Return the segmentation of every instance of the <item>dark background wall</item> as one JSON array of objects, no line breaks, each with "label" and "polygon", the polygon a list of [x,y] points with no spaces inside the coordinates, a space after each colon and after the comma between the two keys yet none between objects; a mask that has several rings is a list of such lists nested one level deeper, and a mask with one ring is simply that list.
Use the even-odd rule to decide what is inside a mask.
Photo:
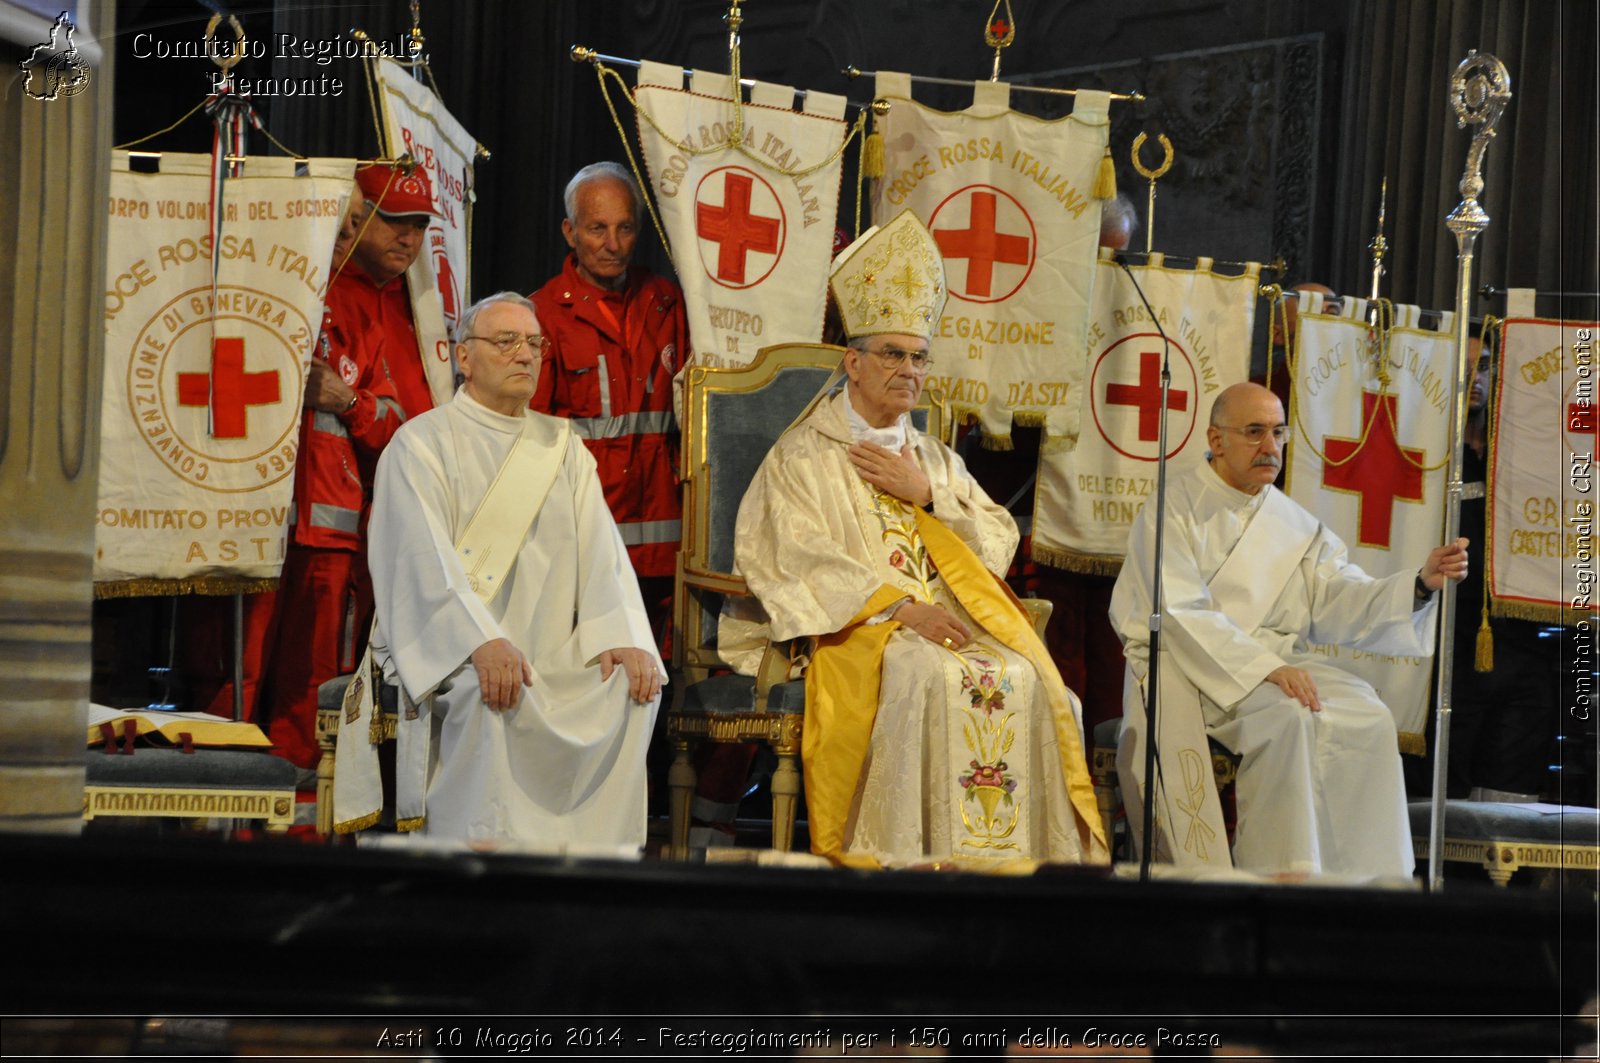
[{"label": "dark background wall", "polygon": [[[1018,38],[1003,58],[1002,76],[1015,82],[1144,91],[1150,99],[1114,110],[1113,142],[1121,184],[1145,210],[1145,188],[1127,160],[1132,138],[1140,131],[1172,137],[1178,162],[1158,187],[1156,247],[1174,253],[1286,261],[1289,280],[1320,279],[1343,291],[1366,294],[1380,182],[1389,179],[1387,297],[1440,308],[1453,303],[1456,249],[1442,222],[1456,202],[1469,136],[1456,128],[1447,100],[1449,75],[1471,47],[1496,54],[1510,67],[1515,97],[1489,153],[1484,204],[1493,221],[1477,247],[1481,282],[1589,292],[1596,289],[1596,15],[1593,3],[1562,0],[1343,0],[1012,0]],[[478,168],[473,288],[530,290],[556,269],[561,256],[559,192],[571,170],[595,158],[622,158],[618,138],[591,69],[567,60],[570,45],[724,71],[729,58],[722,0],[478,0],[422,4],[422,23],[441,96],[493,155]],[[989,0],[753,0],[744,6],[743,72],[750,76],[869,99],[870,83],[841,76],[845,65],[966,79],[988,77],[993,57],[981,38]],[[117,142],[145,135],[184,113],[207,90],[208,60],[136,58],[130,44],[140,31],[193,46],[212,11],[193,0],[123,0],[118,6]],[[258,107],[272,133],[297,152],[369,155],[377,150],[360,64],[267,58],[240,64],[241,77],[340,76],[346,88],[338,97],[262,98]],[[406,0],[297,4],[282,1],[233,7],[252,38],[270,45],[278,32],[313,40],[337,39],[353,26],[388,40],[411,26]],[[195,118],[156,146],[203,151],[210,143],[205,121]],[[1060,99],[1018,94],[1020,109],[1061,114]],[[928,102],[963,107],[960,92],[934,89]],[[846,191],[840,211],[847,224],[855,201]],[[631,128],[631,109],[618,97],[619,114]]]}]

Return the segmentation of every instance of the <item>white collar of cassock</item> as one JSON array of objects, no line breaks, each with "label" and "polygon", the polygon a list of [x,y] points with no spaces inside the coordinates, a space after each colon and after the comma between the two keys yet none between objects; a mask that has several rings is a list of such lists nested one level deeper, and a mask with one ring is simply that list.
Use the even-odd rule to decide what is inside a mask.
[{"label": "white collar of cassock", "polygon": [[857,411],[850,399],[847,388],[844,400],[847,422],[853,442],[870,442],[898,453],[906,443],[906,417],[903,413],[891,426],[884,428],[875,428],[869,425]]},{"label": "white collar of cassock", "polygon": [[516,434],[522,431],[524,416],[509,416],[489,408],[475,399],[464,385],[457,390],[454,398],[455,402],[469,418],[485,426],[507,434]]}]

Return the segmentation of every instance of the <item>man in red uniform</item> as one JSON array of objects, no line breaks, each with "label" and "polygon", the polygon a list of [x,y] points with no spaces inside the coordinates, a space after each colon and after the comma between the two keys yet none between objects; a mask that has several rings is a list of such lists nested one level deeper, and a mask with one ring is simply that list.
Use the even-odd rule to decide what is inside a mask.
[{"label": "man in red uniform", "polygon": [[688,334],[682,294],[675,283],[631,264],[645,201],[630,172],[614,162],[601,162],[582,168],[566,186],[563,233],[571,251],[560,273],[531,296],[551,345],[532,409],[568,418],[595,458],[608,503],[633,564],[656,637],[665,647],[682,505],[676,473],[676,425],[673,413],[673,379],[688,358]]},{"label": "man in red uniform", "polygon": [[431,408],[433,403],[412,321],[411,305],[402,276],[420,251],[435,206],[421,170],[409,175],[388,166],[368,166],[356,173],[358,188],[367,205],[350,240],[336,246],[322,332],[309,367],[294,493],[294,525],[277,596],[273,632],[264,640],[271,663],[263,685],[264,713],[276,751],[302,768],[313,769],[319,756],[315,732],[317,688],[322,682],[355,669],[370,626],[373,602],[365,555],[365,526],[373,474],[379,454],[405,420]]}]

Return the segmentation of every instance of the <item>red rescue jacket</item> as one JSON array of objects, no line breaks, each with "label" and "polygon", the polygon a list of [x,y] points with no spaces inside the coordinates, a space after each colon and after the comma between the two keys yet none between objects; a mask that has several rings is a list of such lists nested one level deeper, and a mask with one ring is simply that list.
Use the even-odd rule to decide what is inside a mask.
[{"label": "red rescue jacket", "polygon": [[672,576],[680,536],[681,504],[677,471],[677,427],[672,410],[672,379],[689,358],[687,324],[681,291],[670,281],[637,267],[630,269],[626,286],[619,293],[602,290],[579,277],[574,256],[569,255],[562,272],[531,296],[550,347],[531,406],[534,410],[568,418],[595,458],[608,503],[638,576]]}]

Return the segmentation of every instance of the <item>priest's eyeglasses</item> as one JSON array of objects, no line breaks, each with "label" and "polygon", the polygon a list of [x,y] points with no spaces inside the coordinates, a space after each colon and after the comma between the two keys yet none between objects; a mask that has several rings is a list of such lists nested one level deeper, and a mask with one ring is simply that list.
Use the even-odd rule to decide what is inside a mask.
[{"label": "priest's eyeglasses", "polygon": [[1215,425],[1221,430],[1239,433],[1251,446],[1258,446],[1269,434],[1276,444],[1282,445],[1292,438],[1292,427],[1286,423],[1270,426],[1259,424],[1252,424],[1242,427]]},{"label": "priest's eyeglasses", "polygon": [[898,371],[908,360],[913,370],[919,372],[926,372],[934,362],[928,350],[908,350],[891,346],[879,349],[868,351],[886,367]]},{"label": "priest's eyeglasses", "polygon": [[518,352],[525,343],[532,350],[536,357],[541,357],[547,352],[550,342],[544,335],[521,335],[514,333],[504,333],[494,337],[470,335],[464,339],[485,342],[494,346],[503,357],[509,358]]}]

